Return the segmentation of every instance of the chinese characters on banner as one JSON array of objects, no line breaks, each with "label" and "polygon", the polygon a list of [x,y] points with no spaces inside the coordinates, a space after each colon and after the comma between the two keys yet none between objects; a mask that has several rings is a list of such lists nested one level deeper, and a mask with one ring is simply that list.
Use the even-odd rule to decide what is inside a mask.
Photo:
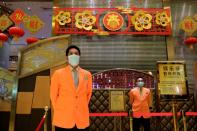
[{"label": "chinese characters on banner", "polygon": [[185,63],[183,62],[170,61],[166,61],[164,62],[158,62],[158,87],[160,95],[177,95],[181,96],[183,95],[187,95],[187,90],[186,81]]}]

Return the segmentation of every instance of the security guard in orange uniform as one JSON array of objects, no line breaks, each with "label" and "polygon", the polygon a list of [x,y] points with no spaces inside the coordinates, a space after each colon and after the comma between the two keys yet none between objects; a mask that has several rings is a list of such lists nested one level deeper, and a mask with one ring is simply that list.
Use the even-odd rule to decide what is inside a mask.
[{"label": "security guard in orange uniform", "polygon": [[145,88],[143,79],[142,78],[138,78],[137,81],[137,87],[134,88],[130,90],[129,94],[130,98],[130,102],[132,106],[133,116],[133,131],[139,131],[140,129],[140,125],[143,125],[144,129],[144,131],[150,131],[150,115],[148,113],[150,112],[149,108],[151,105],[151,94],[150,89],[146,88]]},{"label": "security guard in orange uniform", "polygon": [[77,46],[73,45],[72,45],[67,48],[66,53],[66,60],[67,58],[69,64],[64,68],[56,70],[52,76],[51,81],[50,95],[52,104],[54,110],[53,123],[54,126],[56,131],[73,130],[89,130],[89,109],[88,105],[92,94],[92,75],[90,72],[83,69],[79,67],[80,51],[80,50]]}]

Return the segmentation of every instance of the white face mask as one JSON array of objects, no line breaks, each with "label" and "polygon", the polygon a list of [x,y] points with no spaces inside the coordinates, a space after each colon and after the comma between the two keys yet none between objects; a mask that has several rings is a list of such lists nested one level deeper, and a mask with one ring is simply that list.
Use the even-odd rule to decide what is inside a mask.
[{"label": "white face mask", "polygon": [[68,58],[68,63],[72,66],[74,67],[80,64],[79,63],[80,56],[73,54],[74,55],[69,55]]},{"label": "white face mask", "polygon": [[140,81],[142,82],[137,82],[137,86],[139,87],[143,87],[144,86],[144,82]]}]

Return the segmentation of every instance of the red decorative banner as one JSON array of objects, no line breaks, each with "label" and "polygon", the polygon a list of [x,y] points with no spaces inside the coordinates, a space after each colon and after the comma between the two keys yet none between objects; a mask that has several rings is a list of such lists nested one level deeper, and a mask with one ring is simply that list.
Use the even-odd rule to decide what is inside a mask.
[{"label": "red decorative banner", "polygon": [[120,7],[118,8],[54,8],[54,17],[53,15],[54,21],[53,26],[54,34],[75,34],[98,35],[121,34],[133,34],[156,35],[171,35],[172,31],[171,26],[171,22],[170,9],[142,8],[124,8]]}]

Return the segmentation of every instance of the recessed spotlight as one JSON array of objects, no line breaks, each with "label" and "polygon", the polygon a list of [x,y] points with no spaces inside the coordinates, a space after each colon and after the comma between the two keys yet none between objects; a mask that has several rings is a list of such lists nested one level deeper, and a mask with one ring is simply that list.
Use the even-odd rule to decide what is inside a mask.
[{"label": "recessed spotlight", "polygon": [[150,70],[148,73],[149,75],[153,75],[153,74]]},{"label": "recessed spotlight", "polygon": [[27,7],[27,11],[28,9],[30,12],[31,8],[32,7]]}]

